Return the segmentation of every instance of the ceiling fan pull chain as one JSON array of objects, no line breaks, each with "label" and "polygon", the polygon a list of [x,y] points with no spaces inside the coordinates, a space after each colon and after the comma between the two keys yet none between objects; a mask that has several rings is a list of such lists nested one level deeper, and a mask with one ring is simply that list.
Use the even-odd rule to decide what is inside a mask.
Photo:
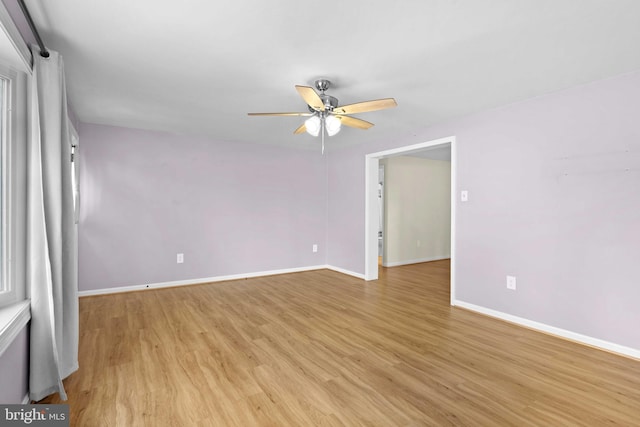
[{"label": "ceiling fan pull chain", "polygon": [[321,154],[324,155],[325,145],[325,123],[324,118],[321,122]]}]

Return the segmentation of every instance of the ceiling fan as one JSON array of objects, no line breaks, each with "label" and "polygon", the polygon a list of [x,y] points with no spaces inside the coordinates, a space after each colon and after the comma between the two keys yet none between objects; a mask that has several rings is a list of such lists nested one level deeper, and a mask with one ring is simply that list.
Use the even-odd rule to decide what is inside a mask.
[{"label": "ceiling fan", "polygon": [[308,112],[249,113],[250,116],[297,116],[310,117],[301,125],[295,129],[294,134],[300,134],[306,131],[313,136],[322,135],[322,152],[324,152],[324,139],[325,133],[329,136],[333,136],[339,132],[342,125],[365,130],[373,126],[373,123],[354,117],[349,116],[353,114],[380,110],[398,106],[394,98],[387,98],[367,101],[340,106],[338,104],[338,99],[324,93],[332,83],[326,79],[317,79],[314,84],[320,95],[312,87],[298,85],[294,86],[308,107]]}]

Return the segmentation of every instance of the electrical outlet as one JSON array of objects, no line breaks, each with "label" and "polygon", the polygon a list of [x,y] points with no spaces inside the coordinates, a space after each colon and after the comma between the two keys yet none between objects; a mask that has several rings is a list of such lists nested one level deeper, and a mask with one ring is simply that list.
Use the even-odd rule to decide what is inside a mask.
[{"label": "electrical outlet", "polygon": [[318,246],[317,244],[313,244],[312,248],[312,252],[317,253],[318,251]]},{"label": "electrical outlet", "polygon": [[516,277],[514,276],[506,276],[506,285],[507,289],[514,290],[516,290]]},{"label": "electrical outlet", "polygon": [[179,264],[184,263],[184,254],[182,253],[178,253],[177,256],[177,263]]}]

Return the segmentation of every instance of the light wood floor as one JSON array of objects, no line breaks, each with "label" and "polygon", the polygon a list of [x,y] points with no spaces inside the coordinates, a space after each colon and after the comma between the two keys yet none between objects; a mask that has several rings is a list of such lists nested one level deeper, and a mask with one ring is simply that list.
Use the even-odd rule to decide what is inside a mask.
[{"label": "light wood floor", "polygon": [[[369,283],[325,270],[204,285],[84,298],[80,302],[80,370],[65,381],[70,403],[72,426],[356,426],[491,426],[640,425],[640,362],[604,352],[449,306],[449,262],[441,261],[381,270],[381,280]],[[56,403],[56,396],[45,401]]]}]

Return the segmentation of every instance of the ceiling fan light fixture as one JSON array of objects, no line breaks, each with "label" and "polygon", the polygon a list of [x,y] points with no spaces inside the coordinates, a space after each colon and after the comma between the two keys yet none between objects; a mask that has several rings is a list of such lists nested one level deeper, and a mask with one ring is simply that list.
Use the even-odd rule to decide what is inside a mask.
[{"label": "ceiling fan light fixture", "polygon": [[333,136],[339,132],[341,128],[341,120],[335,116],[333,115],[328,115],[325,119],[325,124],[327,133],[329,136]]},{"label": "ceiling fan light fixture", "polygon": [[311,135],[315,137],[319,135],[321,128],[321,120],[317,115],[313,115],[313,116],[306,120],[305,123],[306,131]]},{"label": "ceiling fan light fixture", "polygon": [[350,115],[355,114],[386,109],[398,106],[394,98],[378,99],[343,105],[339,105],[338,99],[325,93],[330,85],[330,81],[326,79],[319,79],[315,81],[316,92],[312,86],[295,85],[296,90],[307,106],[308,111],[302,112],[258,113],[247,113],[252,116],[304,116],[309,118],[294,130],[293,134],[300,134],[306,132],[315,137],[322,136],[322,152],[324,153],[325,135],[330,137],[339,133],[342,125],[363,130],[371,128],[374,124]]}]

